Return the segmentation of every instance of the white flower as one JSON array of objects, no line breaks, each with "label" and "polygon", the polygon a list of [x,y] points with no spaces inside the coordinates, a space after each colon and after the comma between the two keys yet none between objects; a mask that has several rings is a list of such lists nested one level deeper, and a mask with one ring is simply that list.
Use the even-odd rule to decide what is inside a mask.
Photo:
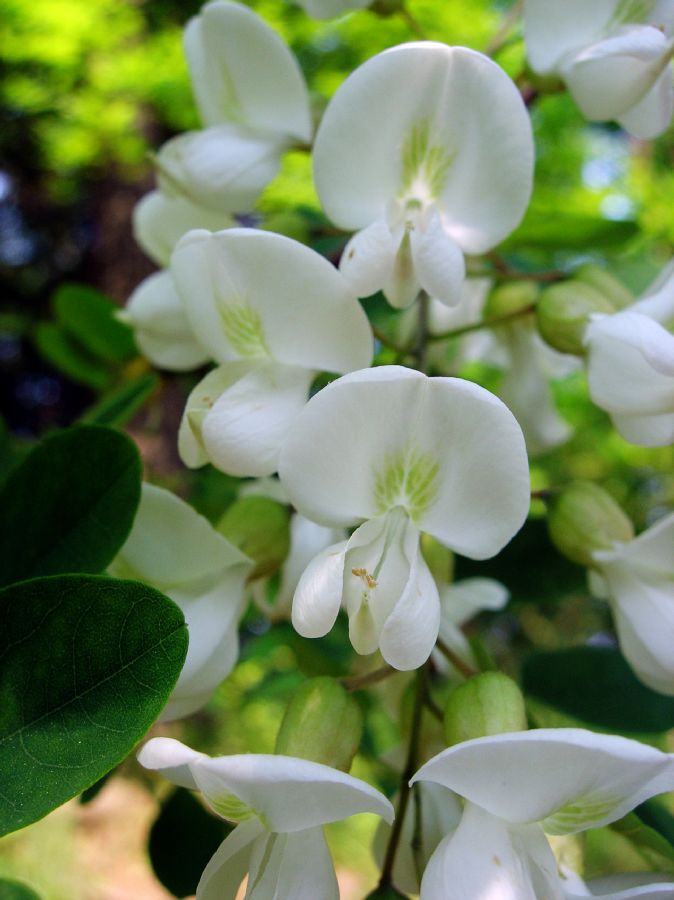
[{"label": "white flower", "polygon": [[674,3],[669,0],[594,0],[590,3],[579,0],[525,0],[525,33],[529,63],[534,71],[544,75],[557,74],[563,79],[584,116],[591,121],[618,120],[626,130],[640,138],[650,139],[663,132],[671,120],[674,100],[670,62],[673,50]]},{"label": "white flower", "polygon": [[674,337],[666,327],[674,318],[674,270],[671,262],[642,297],[630,307],[616,314],[593,316],[584,334],[584,343],[587,349],[587,370],[590,395],[594,403],[609,413],[616,428],[625,439],[641,446],[663,446],[674,442]]},{"label": "white flower", "polygon": [[371,4],[372,0],[295,0],[311,17],[318,19],[327,19],[336,17],[350,11],[365,8]]},{"label": "white flower", "polygon": [[409,306],[421,288],[431,296],[451,305],[459,303],[464,275],[464,253],[480,254],[494,246],[517,226],[529,201],[533,164],[533,145],[528,115],[515,85],[497,65],[477,52],[433,42],[404,44],[379,54],[357,69],[339,88],[327,108],[317,134],[314,152],[314,174],[318,194],[329,217],[342,228],[358,231],[344,251],[340,267],[361,297],[382,289],[394,307]]},{"label": "white flower", "polygon": [[197,889],[197,900],[234,900],[241,882],[248,872],[247,900],[340,900],[333,866],[322,830],[324,824],[365,812],[374,813],[389,822],[393,820],[393,807],[383,795],[363,781],[321,764],[291,757],[251,754],[211,758],[169,738],[157,738],[148,742],[139,753],[139,762],[147,768],[157,770],[178,785],[202,792],[210,807],[223,818],[240,823],[218,849],[204,871]]},{"label": "white flower", "polygon": [[209,361],[208,352],[197,342],[189,325],[182,303],[175,290],[170,272],[160,271],[149,276],[138,285],[130,296],[125,309],[118,314],[118,318],[131,326],[140,352],[156,367],[172,371],[188,371],[204,365]]},{"label": "white flower", "polygon": [[280,235],[248,229],[231,229],[218,233],[192,231],[184,237],[172,255],[171,273],[196,339],[220,365],[203,379],[189,397],[179,436],[179,452],[186,465],[196,467],[210,461],[218,468],[233,475],[268,475],[276,471],[279,450],[288,430],[305,404],[312,380],[319,371],[345,373],[370,364],[374,344],[368,319],[341,275],[327,260],[305,246]]},{"label": "white flower", "polygon": [[[626,738],[591,733],[580,729],[541,729],[527,732],[516,732],[471,740],[447,749],[423,765],[411,781],[434,781],[466,799],[460,823],[438,846],[423,875],[420,900],[494,898],[500,900],[559,900],[574,895],[561,878],[545,834],[571,834],[614,822],[647,798],[674,788],[674,757]],[[611,897],[659,896],[640,888]]]},{"label": "white flower", "polygon": [[329,547],[309,564],[299,583],[293,603],[293,624],[302,636],[319,637],[331,630],[342,602],[348,613],[351,642],[358,653],[369,654],[379,648],[387,662],[399,669],[416,668],[428,658],[437,637],[440,620],[439,593],[419,548],[420,531],[425,531],[445,545],[471,558],[484,559],[497,553],[521,527],[529,507],[529,483],[526,453],[521,431],[511,413],[497,398],[470,382],[451,378],[428,378],[418,371],[392,366],[356,372],[336,381],[312,398],[294,424],[281,451],[278,472],[292,502],[302,515],[326,526],[342,527],[362,522],[348,540]]},{"label": "white flower", "polygon": [[149,484],[143,484],[140,504],[130,535],[109,569],[111,575],[146,582],[167,594],[184,612],[189,634],[188,654],[177,683],[161,716],[161,720],[172,720],[189,714],[205,704],[213,691],[233,669],[238,655],[238,622],[245,606],[244,581],[254,565],[248,558],[213,529],[209,523],[190,506],[168,491]]},{"label": "white flower", "polygon": [[674,560],[674,514],[670,514],[628,543],[616,543],[611,550],[595,550],[592,555],[597,571],[591,574],[591,587],[597,595],[608,599],[613,613],[621,650],[639,678],[651,688],[664,694],[674,696]]},{"label": "white flower", "polygon": [[278,34],[251,10],[240,4],[217,0],[204,6],[199,16],[190,20],[185,31],[184,44],[196,100],[205,129],[177,136],[161,148],[156,159],[161,189],[169,195],[182,195],[191,202],[222,212],[240,211],[251,207],[262,189],[276,174],[282,153],[293,144],[309,142],[312,131],[307,88],[297,62]]}]

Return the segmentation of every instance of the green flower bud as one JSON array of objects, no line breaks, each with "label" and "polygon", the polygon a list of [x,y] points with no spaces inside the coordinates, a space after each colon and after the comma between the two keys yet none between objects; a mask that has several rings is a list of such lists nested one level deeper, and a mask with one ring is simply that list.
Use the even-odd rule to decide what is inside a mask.
[{"label": "green flower bud", "polygon": [[605,269],[597,264],[587,263],[577,269],[573,274],[573,279],[588,284],[600,292],[611,305],[613,311],[617,311],[626,307],[635,302],[635,298],[631,291]]},{"label": "green flower bud", "polygon": [[550,286],[543,293],[536,309],[537,326],[540,334],[549,345],[562,352],[579,355],[584,354],[583,337],[591,313],[613,313],[614,309],[605,295],[592,285],[574,279],[569,281]]},{"label": "green flower bud", "polygon": [[620,507],[608,493],[593,483],[585,482],[575,482],[552,498],[548,516],[548,528],[551,539],[560,552],[573,561],[585,566],[594,566],[592,551],[611,549],[615,541],[628,542],[635,536],[631,522]]},{"label": "green flower bud", "polygon": [[453,577],[454,557],[453,552],[427,533],[422,533],[420,545],[423,557],[431,572],[436,582],[440,584],[447,584],[451,582]]},{"label": "green flower bud", "polygon": [[275,753],[315,761],[348,773],[360,744],[363,728],[363,718],[358,702],[335,680],[328,677],[317,677],[306,682],[300,687],[288,705],[277,736]]},{"label": "green flower bud", "polygon": [[408,895],[401,893],[396,888],[391,885],[387,886],[379,886],[364,899],[367,900],[402,900],[408,900]]},{"label": "green flower bud", "polygon": [[485,672],[470,679],[452,691],[448,698],[444,713],[444,733],[448,746],[476,738],[508,732],[527,730],[527,723],[524,699],[518,685],[507,676],[498,672]]},{"label": "green flower bud", "polygon": [[277,571],[288,555],[290,542],[289,519],[290,515],[287,507],[264,496],[251,495],[235,501],[225,512],[217,526],[217,530],[256,563],[250,578],[266,577]]},{"label": "green flower bud", "polygon": [[376,0],[371,4],[370,9],[379,16],[386,17],[398,14],[405,4],[405,0]]},{"label": "green flower bud", "polygon": [[514,314],[531,306],[537,302],[540,292],[538,284],[530,280],[517,280],[496,286],[487,299],[484,315],[486,319]]}]

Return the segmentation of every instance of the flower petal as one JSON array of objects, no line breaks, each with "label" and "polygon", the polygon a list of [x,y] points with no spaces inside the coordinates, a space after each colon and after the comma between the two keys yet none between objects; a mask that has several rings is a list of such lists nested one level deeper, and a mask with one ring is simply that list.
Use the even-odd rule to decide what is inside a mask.
[{"label": "flower petal", "polygon": [[161,147],[155,159],[160,189],[167,194],[181,197],[194,205],[202,206],[219,213],[238,212],[251,210],[263,188],[277,175],[281,155],[288,145],[283,139],[263,134],[241,125],[229,124],[216,126],[200,131],[187,132],[172,138]]},{"label": "flower petal", "polygon": [[220,1],[205,4],[198,16],[190,20],[185,30],[184,45],[199,111],[206,126],[235,121],[257,128],[305,142],[311,139],[311,126],[307,88],[296,59],[278,34],[250,9],[238,3]]},{"label": "flower petal", "polygon": [[429,780],[444,785],[492,814],[513,823],[528,823],[542,821],[546,831],[553,834],[572,833],[604,825],[616,820],[647,798],[674,788],[674,757],[632,740],[612,735],[602,735],[579,729],[557,728],[504,734],[468,741],[445,750],[423,766],[411,780]]},{"label": "flower petal", "polygon": [[314,151],[314,174],[318,194],[329,217],[344,229],[361,229],[385,215],[391,203],[420,184],[423,202],[435,203],[445,216],[446,229],[465,252],[481,253],[500,241],[516,227],[527,205],[531,188],[533,148],[529,118],[516,86],[496,64],[477,52],[431,41],[401,45],[374,56],[349,76],[331,100],[318,130]]},{"label": "flower petal", "polygon": [[612,414],[611,418],[616,429],[625,440],[634,444],[647,447],[665,446],[674,443],[674,412],[670,413],[648,416]]},{"label": "flower petal", "polygon": [[306,369],[269,363],[252,369],[223,392],[203,419],[202,431],[203,445],[210,461],[217,468],[229,474],[239,476],[261,476],[273,474],[277,468],[279,450],[289,430],[305,404],[314,373]]},{"label": "flower petal", "polygon": [[456,625],[462,625],[479,613],[485,610],[500,610],[507,604],[509,597],[509,591],[503,584],[491,578],[473,577],[443,587],[440,592],[440,598],[442,610],[442,620]]},{"label": "flower petal", "polygon": [[414,370],[390,366],[354,373],[336,381],[312,398],[294,424],[280,456],[279,473],[293,503],[305,516],[323,524],[346,525],[358,520],[372,518],[398,505],[404,507],[418,528],[428,532],[453,549],[478,559],[495,554],[521,526],[529,506],[529,483],[525,448],[520,428],[504,404],[480,387],[459,379],[439,378],[429,379]]},{"label": "flower petal", "polygon": [[564,0],[563,4],[556,0],[525,0],[525,36],[528,61],[535,72],[546,74],[556,72],[564,55],[598,39],[605,31],[615,13],[617,0],[593,0],[592,4],[581,0]]},{"label": "flower petal", "polygon": [[300,578],[294,594],[292,609],[292,623],[296,631],[301,635],[308,638],[316,638],[327,634],[333,626],[340,608],[342,597],[344,564],[347,542],[343,541],[325,548],[309,563]]},{"label": "flower petal", "polygon": [[668,65],[664,70],[652,88],[644,96],[640,101],[624,113],[618,120],[624,129],[634,136],[643,140],[650,140],[661,134],[670,124],[674,110],[674,87],[671,70]]},{"label": "flower petal", "polygon": [[623,312],[592,320],[587,329],[584,342],[588,348],[588,380],[591,397],[597,405],[613,414],[644,415],[674,412],[674,337],[660,325],[646,316],[635,313]]},{"label": "flower petal", "polygon": [[205,577],[216,575],[233,566],[250,566],[252,561],[215,530],[208,521],[187,503],[169,491],[146,482],[142,486],[141,500],[130,534],[110,568],[118,573],[123,569],[138,579],[159,586],[168,587],[195,583]]},{"label": "flower petal", "polygon": [[386,620],[382,629],[379,643],[382,656],[393,667],[400,670],[409,670],[418,668],[428,659],[437,639],[440,620],[440,606],[437,587],[417,544],[416,550],[405,589],[393,610]]},{"label": "flower petal", "polygon": [[135,339],[142,354],[156,366],[171,371],[187,371],[204,365],[209,359],[208,353],[196,340],[190,327],[181,302],[176,292],[169,272],[163,271],[151,275],[139,284],[129,298],[126,308],[119,316],[134,329]]},{"label": "flower petal", "polygon": [[339,267],[340,271],[358,297],[367,297],[379,290],[386,284],[391,276],[398,248],[390,229],[383,219],[379,219],[355,234],[344,248]]},{"label": "flower petal", "polygon": [[285,897],[294,900],[339,900],[339,890],[333,863],[321,827],[314,827],[289,834],[271,834],[259,839],[254,846],[250,864],[250,872],[246,900],[278,900]]},{"label": "flower petal", "polygon": [[671,58],[672,45],[659,28],[646,25],[631,25],[622,27],[606,38],[586,47],[569,61],[562,65],[561,72],[574,99],[584,116],[592,121],[605,121],[623,116],[641,101],[655,85]]},{"label": "flower petal", "polygon": [[411,236],[411,248],[416,276],[422,289],[431,297],[449,306],[455,306],[461,302],[463,294],[462,290],[465,277],[465,263],[463,253],[457,243],[443,226],[440,217],[436,212],[425,229],[414,229]]},{"label": "flower petal", "polygon": [[213,231],[221,230],[234,225],[234,221],[228,214],[194,204],[182,196],[168,196],[160,191],[156,190],[145,195],[136,205],[133,212],[133,233],[136,241],[150,258],[160,267],[168,267],[172,251],[180,238],[189,231],[196,228],[203,228]]},{"label": "flower petal", "polygon": [[202,873],[196,892],[197,900],[236,900],[239,887],[248,871],[254,844],[264,833],[263,827],[258,819],[252,819],[237,826],[222,843]]},{"label": "flower petal", "polygon": [[283,756],[249,754],[210,759],[202,756],[192,766],[195,780],[209,803],[217,811],[219,796],[233,794],[262,818],[269,830],[281,833],[295,832],[365,812],[376,814],[391,822],[394,808],[382,794],[363,781],[321,764]]},{"label": "flower petal", "polygon": [[195,760],[208,758],[205,754],[195,751],[175,739],[159,737],[151,739],[142,747],[137,756],[138,762],[146,768],[160,772],[163,776],[176,785],[193,790],[199,790],[198,786],[190,767]]},{"label": "flower petal", "polygon": [[445,900],[448,896],[463,900],[537,900],[544,897],[548,900],[563,900],[564,896],[554,856],[539,826],[510,826],[471,803],[467,803],[457,829],[441,842],[431,859],[422,880],[420,900]]},{"label": "flower petal", "polygon": [[302,244],[280,235],[249,229],[232,229],[215,234],[201,231],[191,232],[180,242],[173,255],[171,270],[195,334],[216,360],[224,362],[233,358],[272,358],[290,366],[301,366],[318,371],[347,372],[370,364],[373,351],[372,332],[366,316],[344,278],[326,259]]}]

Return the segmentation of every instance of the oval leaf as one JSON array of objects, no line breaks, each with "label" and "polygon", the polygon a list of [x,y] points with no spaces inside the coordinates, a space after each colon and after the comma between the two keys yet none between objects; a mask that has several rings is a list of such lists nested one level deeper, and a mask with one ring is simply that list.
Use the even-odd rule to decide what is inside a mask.
[{"label": "oval leaf", "polygon": [[14,470],[0,490],[0,586],[38,576],[72,572],[101,572],[117,553],[129,534],[140,498],[141,466],[139,455],[133,442],[120,432],[96,426],[81,426],[50,436],[34,449]]},{"label": "oval leaf", "polygon": [[131,751],[162,710],[183,666],[188,643],[183,614],[175,604],[159,592],[144,585],[97,576],[64,575],[27,581],[0,592],[0,836],[32,823],[96,782]]},{"label": "oval leaf", "polygon": [[0,879],[0,900],[39,900],[38,895],[31,889],[22,883],[3,879]]}]

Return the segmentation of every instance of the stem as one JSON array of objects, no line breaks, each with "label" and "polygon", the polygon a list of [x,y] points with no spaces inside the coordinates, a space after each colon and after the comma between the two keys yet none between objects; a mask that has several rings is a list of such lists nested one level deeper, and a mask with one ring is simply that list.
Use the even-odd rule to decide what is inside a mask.
[{"label": "stem", "polygon": [[478,672],[471,667],[454,652],[442,639],[438,637],[436,644],[437,649],[439,650],[457,671],[467,679],[474,677]]},{"label": "stem", "polygon": [[401,355],[407,355],[408,349],[397,344],[392,340],[383,332],[378,328],[372,325],[372,330],[375,337],[382,345],[396,352]]},{"label": "stem", "polygon": [[500,325],[525,316],[533,312],[536,308],[535,304],[530,304],[522,308],[499,316],[495,316],[484,320],[439,334],[427,336],[427,341],[434,342],[441,341],[471,333],[475,331]]},{"label": "stem", "polygon": [[485,50],[485,54],[492,57],[511,42],[509,34],[522,12],[523,0],[518,0],[505,15],[497,32],[487,46]]},{"label": "stem", "polygon": [[414,805],[414,827],[411,845],[416,876],[420,885],[421,883],[424,869],[423,862],[421,855],[422,851],[422,798],[420,790],[420,785],[415,783],[412,788],[412,797]]},{"label": "stem", "polygon": [[426,372],[427,354],[427,346],[429,337],[428,332],[429,307],[430,301],[429,295],[424,290],[420,290],[418,297],[419,311],[417,337],[415,353],[416,357],[418,370],[422,372]]},{"label": "stem", "polygon": [[417,21],[407,8],[403,6],[400,8],[399,13],[402,18],[416,37],[421,40],[427,40],[427,37]]},{"label": "stem", "polygon": [[389,665],[385,665],[368,673],[358,676],[346,677],[340,680],[347,691],[354,691],[382,681],[398,671]]},{"label": "stem", "polygon": [[412,720],[409,739],[408,751],[405,766],[401,776],[399,800],[395,818],[390,834],[379,884],[379,888],[383,889],[392,885],[393,868],[410,795],[410,788],[409,781],[414,774],[417,767],[417,760],[421,731],[420,727],[425,689],[425,683],[423,670],[417,670],[416,676],[417,680]]}]

